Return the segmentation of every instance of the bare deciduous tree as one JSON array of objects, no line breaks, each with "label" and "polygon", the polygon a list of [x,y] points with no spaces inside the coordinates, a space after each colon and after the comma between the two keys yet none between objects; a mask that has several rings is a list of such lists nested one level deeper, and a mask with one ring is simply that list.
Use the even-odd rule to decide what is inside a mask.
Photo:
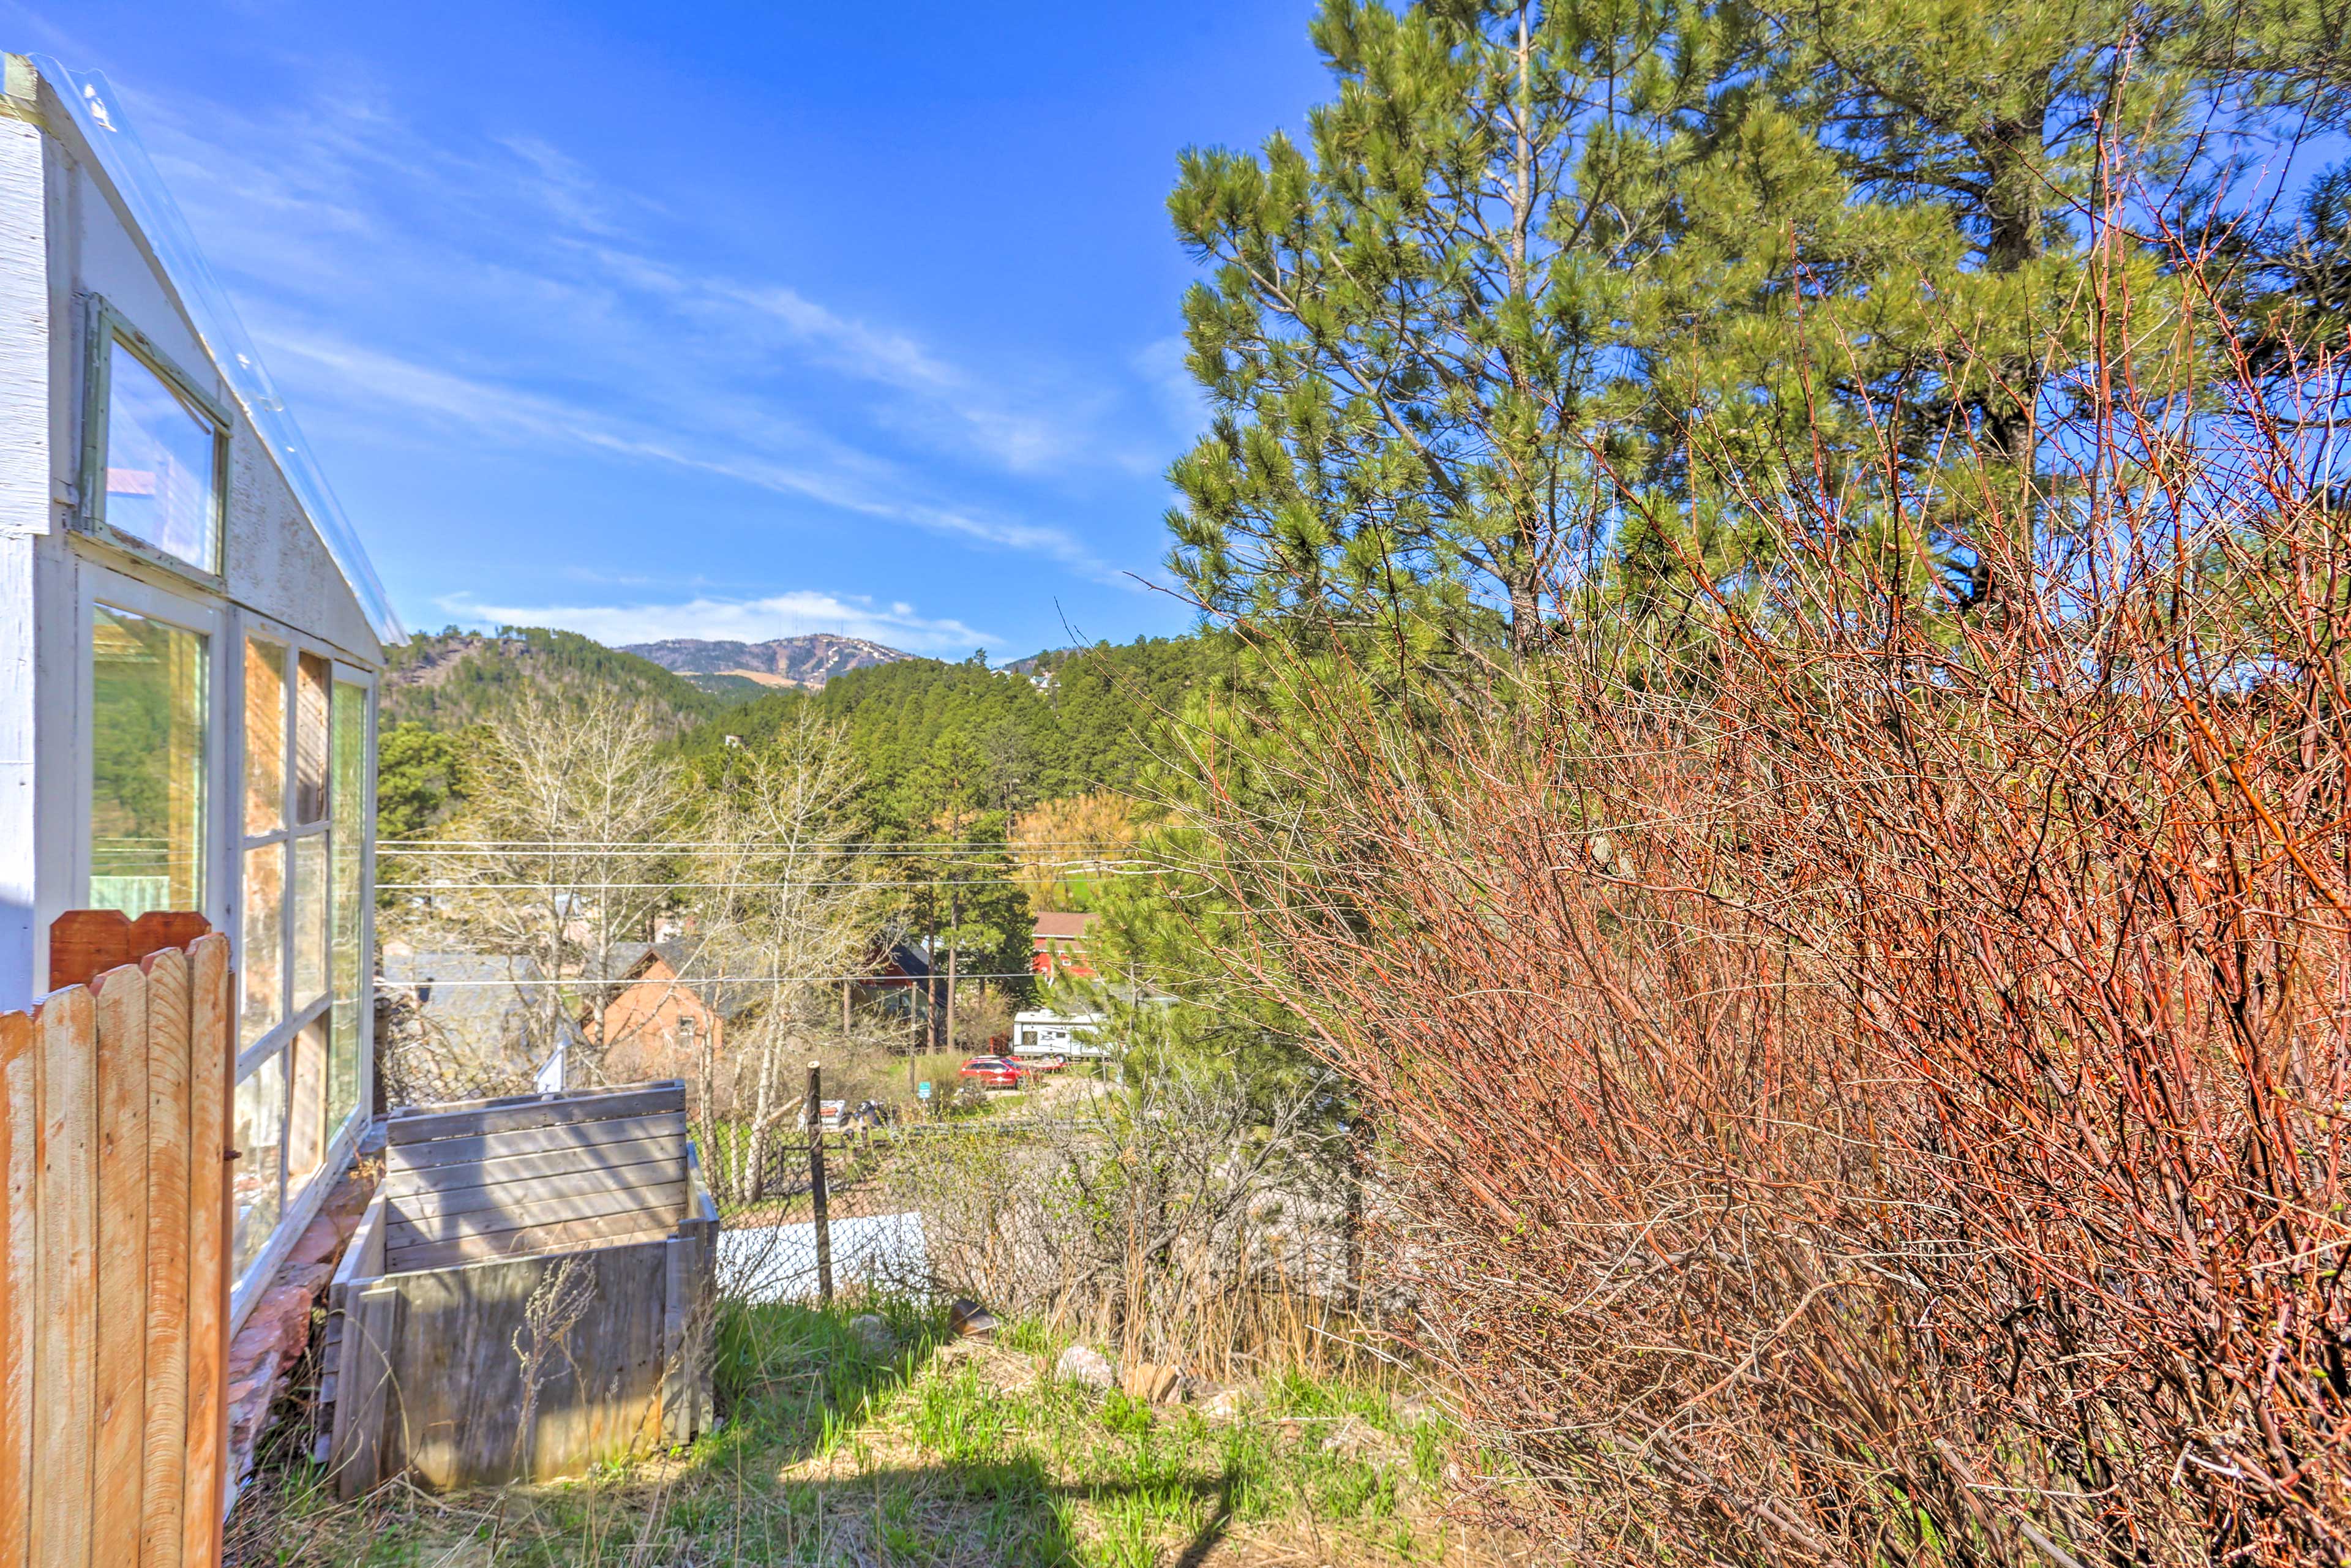
[{"label": "bare deciduous tree", "polygon": [[805,716],[768,746],[747,751],[698,813],[699,847],[691,863],[695,911],[702,935],[688,975],[744,977],[728,987],[739,1023],[719,1046],[705,1038],[697,1065],[700,1135],[715,1189],[739,1202],[761,1197],[778,1137],[798,1108],[790,1069],[806,1061],[819,1013],[829,1014],[839,977],[853,969],[872,939],[877,890],[847,851],[860,768],[836,727]]},{"label": "bare deciduous tree", "polygon": [[[614,943],[643,936],[669,893],[663,858],[684,797],[681,770],[660,751],[663,734],[653,714],[602,692],[568,698],[533,691],[491,727],[468,805],[432,846],[413,852],[426,873],[418,880],[436,889],[422,926],[443,928],[467,947],[508,957],[537,975],[517,980],[534,1053],[543,1055],[575,1009],[588,1014],[582,1044],[601,1061],[603,1010],[611,994],[602,969]],[[575,1064],[575,1071],[595,1071],[592,1061]]]}]

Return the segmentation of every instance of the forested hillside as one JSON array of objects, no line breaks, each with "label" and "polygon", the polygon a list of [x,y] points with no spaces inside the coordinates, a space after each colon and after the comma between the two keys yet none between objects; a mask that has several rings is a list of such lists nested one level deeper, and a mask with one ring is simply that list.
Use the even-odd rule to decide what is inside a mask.
[{"label": "forested hillside", "polygon": [[1185,691],[1205,674],[1212,655],[1209,643],[1195,636],[1059,651],[1023,661],[1031,672],[990,669],[979,656],[957,664],[919,658],[852,671],[830,681],[820,693],[778,692],[730,710],[686,735],[681,744],[689,756],[708,757],[722,748],[729,734],[754,745],[807,710],[840,722],[866,772],[878,825],[912,826],[925,812],[922,780],[944,768],[955,773],[977,808],[1007,815],[1045,800],[1134,786],[1151,757],[1149,733],[1161,717],[1182,707]]},{"label": "forested hillside", "polygon": [[605,646],[575,632],[532,628],[501,628],[494,636],[451,628],[436,633],[422,633],[390,650],[380,699],[384,727],[413,722],[436,731],[452,732],[491,718],[532,686],[563,692],[608,691],[654,710],[663,729],[680,734],[727,707],[731,697],[705,691],[646,659]]},{"label": "forested hillside", "polygon": [[1134,788],[1152,757],[1150,732],[1210,667],[1214,645],[1196,636],[1050,652],[1022,661],[1027,672],[991,669],[977,657],[958,663],[909,657],[835,675],[820,690],[756,691],[747,702],[698,689],[675,674],[573,633],[528,629],[492,637],[453,632],[418,637],[396,651],[384,687],[380,800],[384,835],[399,840],[432,828],[465,792],[464,729],[491,723],[534,687],[580,693],[601,689],[650,707],[683,760],[707,771],[726,753],[728,736],[756,749],[806,711],[841,724],[863,772],[862,811],[871,831],[882,836],[914,836],[944,808],[967,811],[982,835],[1006,833],[1012,816],[1042,801]]}]

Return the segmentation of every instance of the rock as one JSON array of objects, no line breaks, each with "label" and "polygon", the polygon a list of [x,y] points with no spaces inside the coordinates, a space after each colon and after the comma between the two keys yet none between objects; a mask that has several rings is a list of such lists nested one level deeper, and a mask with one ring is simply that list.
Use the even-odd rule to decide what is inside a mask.
[{"label": "rock", "polygon": [[1061,1380],[1104,1389],[1115,1386],[1118,1382],[1117,1373],[1111,1362],[1099,1352],[1084,1345],[1072,1345],[1062,1353],[1056,1364],[1056,1376]]},{"label": "rock", "polygon": [[1163,1403],[1174,1398],[1183,1384],[1182,1373],[1174,1366],[1136,1361],[1128,1366],[1122,1380],[1122,1390],[1129,1398],[1146,1404]]},{"label": "rock", "polygon": [[1223,1388],[1207,1396],[1198,1406],[1202,1415],[1209,1419],[1221,1420],[1238,1419],[1243,1412],[1246,1401],[1238,1389]]},{"label": "rock", "polygon": [[967,1336],[981,1336],[992,1334],[1000,1325],[999,1320],[980,1304],[967,1298],[958,1298],[951,1302],[948,1314],[950,1326],[958,1334]]},{"label": "rock", "polygon": [[864,1313],[852,1318],[847,1327],[871,1358],[877,1360],[886,1360],[895,1353],[897,1346],[895,1335],[885,1319],[875,1313]]},{"label": "rock", "polygon": [[327,1263],[340,1250],[342,1237],[332,1218],[322,1215],[308,1225],[289,1251],[286,1260],[288,1265],[314,1265]]}]

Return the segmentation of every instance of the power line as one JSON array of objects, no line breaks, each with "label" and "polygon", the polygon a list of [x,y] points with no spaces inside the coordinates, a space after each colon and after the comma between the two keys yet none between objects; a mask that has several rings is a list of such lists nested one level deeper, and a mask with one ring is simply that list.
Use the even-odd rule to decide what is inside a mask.
[{"label": "power line", "polygon": [[[379,848],[409,853],[506,851],[538,853],[632,852],[682,852],[723,849],[776,849],[779,841],[772,839],[744,841],[602,841],[575,840],[459,841],[455,840],[378,840]],[[1118,846],[1118,841],[1071,840],[993,842],[968,841],[822,841],[825,852],[893,854],[995,853],[1047,850],[1079,850]]]},{"label": "power line", "polygon": [[[394,979],[380,975],[373,977],[376,988],[393,991],[411,990],[428,986],[434,988],[538,985],[632,988],[643,985],[684,988],[701,986],[770,984],[810,984],[920,985],[927,980],[944,984],[947,977],[943,970],[928,976],[850,975],[781,977],[675,977],[664,980],[622,977],[598,980],[580,977],[514,977],[492,978],[444,978],[423,977],[413,979]],[[959,973],[956,980],[1039,978],[1035,971]]]},{"label": "power line", "polygon": [[[556,881],[520,883],[409,883],[379,879],[377,886],[383,891],[430,892],[523,892],[577,893],[619,891],[722,890],[746,892],[836,887],[864,887],[895,889],[913,887],[989,887],[1017,885],[1029,880],[1024,876],[967,879],[912,879],[883,883],[862,878],[800,881],[671,882],[626,883]],[[1100,874],[1117,878],[1150,874],[1151,867],[1131,870],[1103,867]]]}]

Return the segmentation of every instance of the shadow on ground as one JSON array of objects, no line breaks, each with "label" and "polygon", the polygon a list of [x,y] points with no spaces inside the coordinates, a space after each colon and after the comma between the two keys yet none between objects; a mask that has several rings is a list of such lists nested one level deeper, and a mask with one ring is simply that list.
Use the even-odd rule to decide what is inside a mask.
[{"label": "shadow on ground", "polygon": [[[360,1504],[336,1503],[316,1471],[287,1450],[234,1529],[231,1568],[302,1564],[335,1568],[479,1568],[488,1564],[715,1568],[740,1563],[906,1568],[1212,1568],[1238,1517],[1251,1517],[1256,1459],[1170,1424],[1176,1418],[1123,1400],[1050,1385],[1015,1398],[958,1372],[925,1378],[953,1339],[939,1317],[880,1301],[865,1308],[731,1304],[719,1322],[713,1373],[722,1428],[682,1453],[564,1482],[433,1498],[393,1481]],[[1020,1420],[1040,1402],[1061,1412],[1050,1436]]]}]

